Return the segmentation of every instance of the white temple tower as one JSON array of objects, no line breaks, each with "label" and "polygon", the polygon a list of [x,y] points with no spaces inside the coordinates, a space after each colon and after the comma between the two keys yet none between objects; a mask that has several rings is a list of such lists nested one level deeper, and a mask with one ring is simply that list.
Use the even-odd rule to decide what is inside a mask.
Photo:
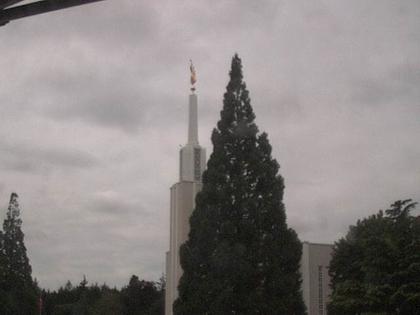
[{"label": "white temple tower", "polygon": [[[197,97],[194,86],[192,92],[189,96],[189,114],[188,143],[180,149],[180,172],[179,181],[170,188],[170,243],[169,250],[166,254],[166,285],[165,308],[165,315],[173,315],[173,310],[172,306],[178,295],[177,286],[183,271],[180,265],[180,259],[179,250],[181,245],[186,241],[189,231],[189,219],[195,206],[195,196],[202,186],[201,181],[201,177],[206,165],[206,150],[200,146],[198,140],[198,104]],[[192,78],[191,83],[194,84],[195,80],[195,74],[192,67]]]},{"label": "white temple tower", "polygon": [[328,272],[333,250],[333,244],[320,244],[305,242],[303,243],[301,262],[300,270],[302,275],[302,286],[303,298],[307,309],[308,315],[327,315],[327,305],[330,301],[331,289],[331,280]]}]

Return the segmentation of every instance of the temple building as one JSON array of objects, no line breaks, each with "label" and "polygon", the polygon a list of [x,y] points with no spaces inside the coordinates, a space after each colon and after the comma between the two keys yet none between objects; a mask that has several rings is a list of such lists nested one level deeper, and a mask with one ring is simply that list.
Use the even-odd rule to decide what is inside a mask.
[{"label": "temple building", "polygon": [[[202,188],[201,177],[206,165],[206,150],[199,145],[198,136],[198,99],[193,86],[189,98],[189,109],[188,142],[180,149],[180,162],[179,181],[170,188],[170,241],[169,250],[166,254],[166,280],[165,315],[172,315],[173,311],[172,306],[178,295],[177,287],[182,273],[182,269],[180,265],[180,258],[179,251],[180,247],[187,239],[189,231],[189,219],[195,206],[195,196]],[[191,65],[192,78],[191,76],[191,83],[194,87],[195,79],[195,73]]]},{"label": "temple building", "polygon": [[333,246],[329,244],[320,244],[305,242],[303,244],[301,262],[302,285],[303,299],[307,308],[308,315],[327,315],[327,304],[329,300],[331,292],[330,283],[330,277],[328,272]]}]

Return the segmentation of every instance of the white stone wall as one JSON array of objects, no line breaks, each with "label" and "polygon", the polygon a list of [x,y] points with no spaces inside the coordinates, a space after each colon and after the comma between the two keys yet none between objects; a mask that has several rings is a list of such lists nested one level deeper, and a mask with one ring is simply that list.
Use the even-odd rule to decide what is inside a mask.
[{"label": "white stone wall", "polygon": [[327,315],[327,309],[326,307],[331,293],[330,282],[330,278],[328,272],[333,246],[329,244],[317,244],[304,242],[301,262],[302,284],[302,288],[303,298],[309,315]]},{"label": "white stone wall", "polygon": [[183,272],[180,263],[180,259],[179,250],[181,245],[187,240],[190,227],[189,224],[189,219],[195,206],[195,195],[201,190],[202,184],[197,182],[179,182],[171,187],[171,198],[170,249],[167,261],[167,277],[166,298],[165,305],[166,315],[172,315],[172,304],[178,296],[178,292],[177,287]]}]

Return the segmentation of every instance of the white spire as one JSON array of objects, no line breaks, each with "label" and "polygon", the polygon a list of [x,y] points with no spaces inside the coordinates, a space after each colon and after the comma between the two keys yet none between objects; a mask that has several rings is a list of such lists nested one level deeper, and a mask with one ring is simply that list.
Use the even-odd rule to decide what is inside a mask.
[{"label": "white spire", "polygon": [[180,159],[180,181],[192,181],[201,182],[201,176],[205,168],[206,160],[205,155],[205,149],[200,146],[198,140],[198,106],[197,95],[193,92],[189,97],[189,111],[188,134],[188,141],[186,145],[181,148]]},{"label": "white spire", "polygon": [[198,145],[198,114],[197,95],[194,93],[189,96],[189,117],[188,138],[188,144],[197,145]]},{"label": "white spire", "polygon": [[195,206],[195,197],[197,192],[201,190],[202,184],[202,175],[206,165],[206,151],[198,144],[198,103],[194,85],[196,81],[195,71],[191,62],[191,95],[189,95],[188,114],[188,142],[180,149],[180,173],[179,182],[171,187],[170,211],[170,249],[166,257],[166,278],[165,315],[173,315],[172,307],[173,303],[178,297],[178,284],[183,271],[180,262],[179,250],[181,245],[187,240],[189,231],[189,219]]},{"label": "white spire", "polygon": [[180,182],[186,181],[189,182],[201,182],[201,176],[205,168],[206,162],[206,156],[205,149],[199,145],[198,136],[198,102],[194,84],[196,83],[196,76],[194,67],[191,62],[190,68],[191,72],[191,89],[192,93],[189,95],[188,116],[188,140],[186,145],[181,148],[180,157]]}]

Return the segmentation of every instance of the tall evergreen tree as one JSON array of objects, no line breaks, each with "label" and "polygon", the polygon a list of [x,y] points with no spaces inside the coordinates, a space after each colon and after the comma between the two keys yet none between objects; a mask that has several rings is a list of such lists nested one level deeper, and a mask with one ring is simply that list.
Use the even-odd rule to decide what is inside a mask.
[{"label": "tall evergreen tree", "polygon": [[282,177],[278,174],[279,166],[276,160],[271,157],[271,148],[266,133],[259,133],[254,121],[255,117],[250,101],[249,93],[243,80],[241,60],[236,54],[232,60],[230,78],[224,98],[220,119],[212,134],[213,152],[208,162],[208,169],[204,172],[202,191],[196,196],[196,207],[190,220],[190,231],[189,238],[181,248],[181,264],[184,271],[179,287],[179,297],[174,304],[174,310],[176,315],[227,314],[261,314],[268,315],[289,314],[306,314],[300,289],[301,279],[299,271],[299,265],[301,254],[301,244],[294,230],[287,227],[283,197],[284,183]]},{"label": "tall evergreen tree", "polygon": [[3,272],[0,281],[1,289],[7,294],[6,303],[3,305],[4,309],[0,313],[2,314],[25,315],[36,314],[37,308],[37,299],[36,286],[31,276],[31,267],[26,252],[26,248],[24,244],[24,234],[21,229],[22,221],[20,218],[20,211],[18,201],[18,194],[12,193],[10,199],[7,216],[3,224],[3,232],[1,244],[1,248],[3,263]]},{"label": "tall evergreen tree", "polygon": [[8,275],[7,266],[7,258],[4,249],[4,238],[3,233],[0,229],[0,314],[5,313],[6,307],[8,303],[8,294],[6,290],[7,280],[7,273]]}]

